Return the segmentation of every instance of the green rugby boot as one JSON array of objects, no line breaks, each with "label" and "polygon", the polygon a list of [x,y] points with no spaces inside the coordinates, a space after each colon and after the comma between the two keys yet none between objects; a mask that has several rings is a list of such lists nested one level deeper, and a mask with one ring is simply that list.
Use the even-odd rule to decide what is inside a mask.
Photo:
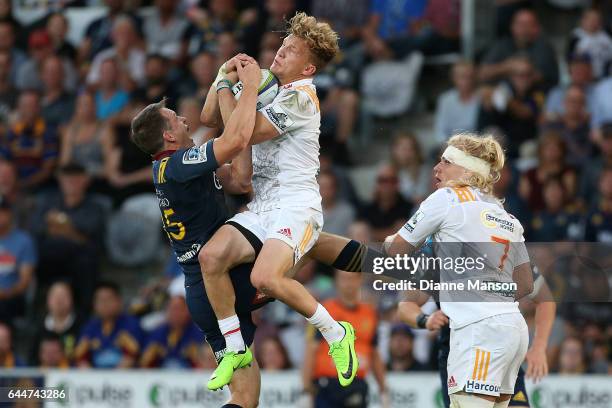
[{"label": "green rugby boot", "polygon": [[353,327],[349,322],[338,322],[345,330],[345,336],[340,340],[330,344],[329,354],[332,358],[336,367],[340,384],[345,387],[351,384],[358,370],[359,364],[355,350],[355,340],[356,338]]},{"label": "green rugby boot", "polygon": [[248,366],[250,366],[253,360],[253,356],[251,351],[248,347],[242,352],[229,351],[225,353],[212,375],[207,384],[207,388],[210,390],[217,390],[230,383],[235,370]]}]

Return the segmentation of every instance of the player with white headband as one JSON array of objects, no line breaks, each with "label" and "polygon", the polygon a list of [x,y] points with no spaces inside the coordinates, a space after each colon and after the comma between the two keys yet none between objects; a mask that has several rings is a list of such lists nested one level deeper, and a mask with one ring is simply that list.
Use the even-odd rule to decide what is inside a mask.
[{"label": "player with white headband", "polygon": [[[457,134],[450,139],[440,161],[434,168],[435,186],[437,190],[422,202],[418,210],[398,232],[386,240],[386,250],[390,255],[411,254],[430,236],[433,243],[434,257],[444,259],[452,258],[456,263],[440,268],[440,283],[464,283],[464,290],[440,291],[441,310],[449,317],[451,330],[450,351],[448,362],[448,386],[452,408],[506,408],[513,393],[518,371],[528,349],[528,328],[515,300],[531,293],[533,286],[530,263],[523,237],[523,228],[518,220],[504,210],[501,200],[493,196],[493,186],[499,179],[505,159],[501,145],[491,136],[482,137],[471,134]],[[492,284],[469,292],[467,284],[469,280]],[[480,262],[467,266],[467,257],[480,258]],[[510,286],[516,282],[516,291],[497,289]],[[465,263],[459,264],[461,256]]]}]

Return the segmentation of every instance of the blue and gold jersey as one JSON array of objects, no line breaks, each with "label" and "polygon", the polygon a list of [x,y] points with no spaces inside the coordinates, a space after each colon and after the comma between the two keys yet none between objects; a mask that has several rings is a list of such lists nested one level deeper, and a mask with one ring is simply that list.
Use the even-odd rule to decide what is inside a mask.
[{"label": "blue and gold jersey", "polygon": [[88,322],[81,332],[80,338],[75,351],[75,358],[77,362],[82,361],[89,362],[94,368],[114,368],[119,364],[124,356],[135,358],[139,355],[141,347],[142,337],[142,332],[138,320],[130,315],[122,314],[111,324],[104,324],[100,318],[94,318]]},{"label": "blue and gold jersey", "polygon": [[187,286],[196,283],[202,279],[198,261],[198,253],[202,247],[228,218],[228,212],[222,187],[215,173],[219,165],[214,155],[212,139],[201,146],[173,151],[164,151],[154,157],[153,168],[153,179],[163,223],[164,229],[170,241],[178,262],[185,274]]},{"label": "blue and gold jersey", "polygon": [[204,340],[204,336],[194,323],[190,322],[183,330],[173,329],[166,323],[152,332],[148,337],[147,344],[142,354],[141,361],[141,367],[186,368],[198,367],[198,359],[199,349]]}]

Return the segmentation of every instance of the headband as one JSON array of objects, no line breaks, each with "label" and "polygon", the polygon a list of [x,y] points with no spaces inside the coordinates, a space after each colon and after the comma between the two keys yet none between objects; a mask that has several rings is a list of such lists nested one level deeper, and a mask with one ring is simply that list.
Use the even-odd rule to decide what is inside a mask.
[{"label": "headband", "polygon": [[490,175],[490,165],[485,160],[473,156],[453,146],[449,145],[441,156],[450,162],[480,175],[486,178]]}]

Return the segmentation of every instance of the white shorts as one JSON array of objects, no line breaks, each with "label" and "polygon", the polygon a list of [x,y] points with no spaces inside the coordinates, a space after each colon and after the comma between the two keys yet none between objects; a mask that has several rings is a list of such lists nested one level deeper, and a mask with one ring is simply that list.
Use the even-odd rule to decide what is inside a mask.
[{"label": "white shorts", "polygon": [[527,352],[529,342],[527,325],[521,313],[510,313],[493,316],[451,331],[450,344],[450,350],[447,364],[448,374],[448,395],[461,391],[469,393],[497,396],[501,394],[513,394],[518,372]]},{"label": "white shorts", "polygon": [[294,253],[294,264],[298,262],[300,258],[312,248],[317,241],[323,225],[323,217],[321,212],[315,209],[309,208],[287,208],[255,213],[249,210],[237,214],[227,222],[231,222],[236,223],[253,233],[262,243],[269,239],[277,239],[283,241],[293,249]]}]

